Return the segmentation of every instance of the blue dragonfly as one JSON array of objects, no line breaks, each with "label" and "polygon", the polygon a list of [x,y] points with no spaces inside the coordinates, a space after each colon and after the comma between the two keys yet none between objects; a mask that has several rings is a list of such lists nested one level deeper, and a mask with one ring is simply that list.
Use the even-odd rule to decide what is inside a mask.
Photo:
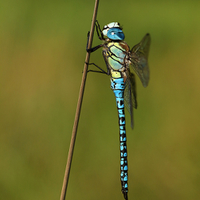
[{"label": "blue dragonfly", "polygon": [[128,172],[127,149],[126,141],[125,116],[125,112],[124,107],[126,107],[130,114],[131,120],[131,124],[132,130],[134,125],[133,114],[133,108],[137,109],[136,88],[135,74],[130,70],[133,70],[137,74],[141,81],[144,87],[147,87],[149,81],[149,77],[148,56],[151,39],[150,38],[150,34],[146,34],[139,44],[135,45],[131,50],[128,45],[124,40],[125,36],[122,30],[122,28],[118,22],[113,22],[106,25],[101,29],[99,24],[100,23],[96,22],[96,31],[99,38],[103,43],[86,51],[93,52],[102,47],[103,49],[102,53],[107,67],[107,72],[94,63],[89,63],[96,66],[100,70],[87,70],[89,71],[102,73],[110,75],[111,87],[114,93],[116,99],[116,103],[118,112],[119,132],[120,146],[120,171],[122,191],[125,200],[128,200]]}]

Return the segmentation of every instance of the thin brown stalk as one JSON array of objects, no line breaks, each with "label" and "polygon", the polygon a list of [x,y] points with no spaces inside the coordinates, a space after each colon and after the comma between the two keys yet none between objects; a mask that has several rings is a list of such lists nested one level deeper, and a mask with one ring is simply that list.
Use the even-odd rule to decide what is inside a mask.
[{"label": "thin brown stalk", "polygon": [[[65,198],[67,190],[68,183],[70,171],[72,161],[73,153],[77,131],[80,114],[84,91],[86,80],[88,67],[87,63],[89,63],[90,54],[91,53],[87,52],[85,61],[83,73],[82,80],[80,88],[79,96],[78,100],[77,107],[75,115],[74,124],[72,132],[71,140],[69,149],[67,162],[64,176],[60,200],[65,200]],[[99,0],[96,0],[94,10],[93,16],[90,33],[88,45],[88,48],[91,48],[92,44],[93,36],[94,32],[95,24],[97,13]]]}]

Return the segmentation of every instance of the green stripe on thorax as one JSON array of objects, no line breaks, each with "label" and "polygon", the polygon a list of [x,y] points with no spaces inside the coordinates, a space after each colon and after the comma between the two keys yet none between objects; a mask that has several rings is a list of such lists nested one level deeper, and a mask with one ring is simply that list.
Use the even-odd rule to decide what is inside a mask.
[{"label": "green stripe on thorax", "polygon": [[111,41],[113,42],[108,42],[104,47],[104,52],[106,53],[105,55],[109,65],[113,70],[122,70],[126,63],[125,64],[125,59],[129,51],[129,46],[124,42],[115,42]]}]

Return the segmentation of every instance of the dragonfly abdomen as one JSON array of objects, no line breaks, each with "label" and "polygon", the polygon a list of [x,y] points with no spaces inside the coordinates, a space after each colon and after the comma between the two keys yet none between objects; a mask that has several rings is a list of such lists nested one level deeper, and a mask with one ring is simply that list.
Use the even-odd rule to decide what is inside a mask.
[{"label": "dragonfly abdomen", "polygon": [[123,195],[126,200],[128,199],[127,195],[128,191],[128,170],[127,155],[126,136],[125,121],[124,102],[124,91],[125,87],[124,78],[111,78],[111,87],[114,93],[116,98],[116,102],[118,111],[119,125],[120,143],[120,165],[122,190]]}]

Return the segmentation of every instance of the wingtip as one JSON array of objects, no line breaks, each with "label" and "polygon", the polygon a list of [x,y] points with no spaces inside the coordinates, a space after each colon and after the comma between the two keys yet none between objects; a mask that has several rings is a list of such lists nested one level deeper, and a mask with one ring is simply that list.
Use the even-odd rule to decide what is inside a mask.
[{"label": "wingtip", "polygon": [[133,130],[133,121],[131,119],[131,127]]},{"label": "wingtip", "polygon": [[134,126],[131,122],[131,127],[133,131]]}]

